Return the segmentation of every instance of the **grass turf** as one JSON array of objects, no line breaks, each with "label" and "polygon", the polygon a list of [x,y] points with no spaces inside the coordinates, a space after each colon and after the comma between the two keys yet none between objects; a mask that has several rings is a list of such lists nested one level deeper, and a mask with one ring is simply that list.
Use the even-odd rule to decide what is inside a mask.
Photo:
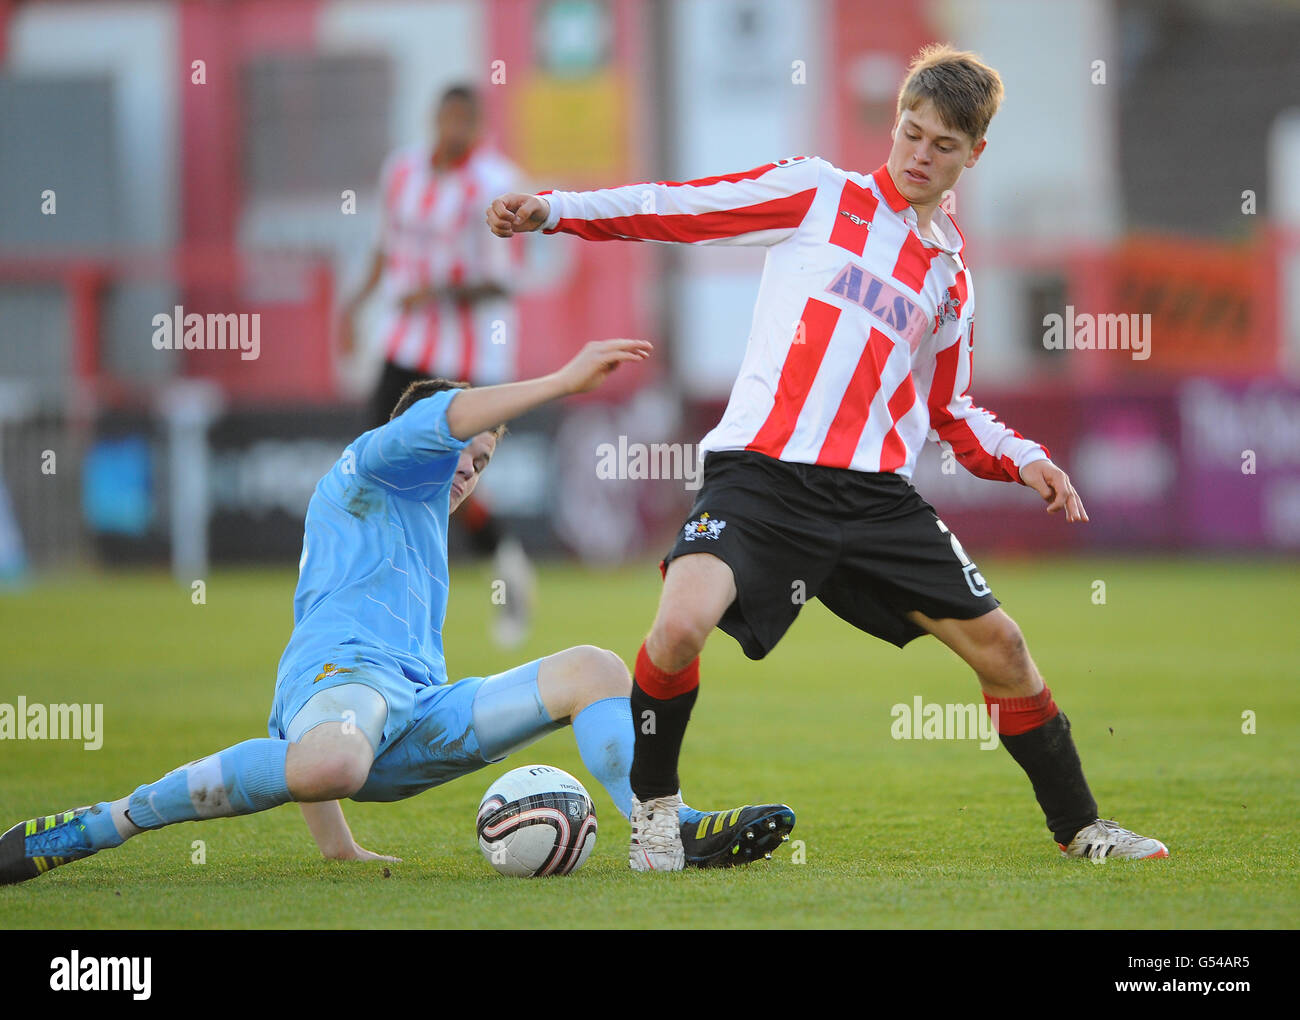
[{"label": "grass turf", "polygon": [[[501,764],[399,804],[344,804],[359,843],[405,860],[388,866],[321,860],[294,805],[251,817],[177,825],[0,893],[0,924],[7,928],[279,928],[580,926],[617,927],[938,927],[1285,928],[1300,925],[1300,782],[1294,756],[1300,731],[1295,565],[1250,562],[1042,560],[990,563],[986,572],[1067,714],[1102,814],[1167,842],[1170,860],[1096,865],[1059,857],[1022,773],[1003,750],[981,751],[975,741],[892,740],[893,704],[981,701],[967,668],[935,641],[923,638],[902,652],[858,633],[813,602],[766,661],[750,663],[726,635],[715,635],[703,657],[703,684],[681,765],[688,801],[705,808],[781,799],[799,812],[794,840],[771,861],[733,871],[633,876],[625,865],[627,826],[582,765],[569,731],[561,731]],[[292,571],[217,571],[207,579],[206,604],[193,605],[189,589],[155,574],[73,575],[0,596],[0,703],[103,703],[103,747],[90,752],[74,741],[0,742],[0,824],[121,795],[182,763],[264,732],[277,661],[291,625]],[[503,653],[487,640],[492,580],[484,570],[457,566],[446,632],[451,676],[486,674],[576,643],[604,644],[631,660],[653,614],[659,585],[653,564],[604,574],[564,565],[543,568],[535,632],[525,648]],[[581,872],[569,878],[525,882],[496,876],[477,851],[472,822],[479,798],[496,774],[539,760],[579,775],[593,793],[602,824],[596,850]],[[1094,580],[1106,581],[1106,604],[1093,604]],[[1257,733],[1242,733],[1245,710],[1255,713]]]}]

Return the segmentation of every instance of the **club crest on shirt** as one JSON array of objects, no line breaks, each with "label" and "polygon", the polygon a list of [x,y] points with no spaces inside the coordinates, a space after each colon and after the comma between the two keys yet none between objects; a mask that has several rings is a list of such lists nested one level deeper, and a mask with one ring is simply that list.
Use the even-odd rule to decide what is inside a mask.
[{"label": "club crest on shirt", "polygon": [[961,305],[961,301],[958,295],[956,286],[949,287],[946,295],[935,314],[933,333],[938,333],[944,324],[958,319]]},{"label": "club crest on shirt", "polygon": [[684,526],[683,533],[684,540],[690,542],[699,539],[710,539],[715,540],[719,538],[722,531],[726,526],[726,522],[713,519],[706,511],[698,519],[687,522]]}]

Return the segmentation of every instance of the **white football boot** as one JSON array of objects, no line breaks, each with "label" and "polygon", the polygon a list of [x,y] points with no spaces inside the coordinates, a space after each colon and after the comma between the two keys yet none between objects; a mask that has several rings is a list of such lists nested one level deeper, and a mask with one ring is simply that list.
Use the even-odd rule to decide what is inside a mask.
[{"label": "white football boot", "polygon": [[1167,847],[1156,839],[1142,836],[1121,827],[1112,820],[1099,819],[1078,832],[1067,847],[1058,843],[1062,852],[1068,856],[1087,858],[1099,863],[1110,858],[1135,859],[1166,858],[1170,855]]},{"label": "white football boot", "polygon": [[683,803],[679,792],[672,795],[653,798],[643,803],[633,796],[631,815],[631,836],[629,848],[629,867],[635,871],[679,871],[684,869],[685,855],[680,833],[678,810]]}]

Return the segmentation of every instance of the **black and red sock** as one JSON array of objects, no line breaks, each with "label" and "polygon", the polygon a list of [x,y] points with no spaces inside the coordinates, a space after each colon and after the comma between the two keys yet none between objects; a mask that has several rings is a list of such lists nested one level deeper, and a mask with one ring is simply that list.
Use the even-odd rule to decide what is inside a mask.
[{"label": "black and red sock", "polygon": [[1028,776],[1049,828],[1058,843],[1068,845],[1078,831],[1098,818],[1098,809],[1084,776],[1067,717],[1059,711],[1046,685],[1038,695],[1014,698],[995,698],[985,695],[986,706],[992,716],[995,705],[998,709],[996,721],[1001,742]]},{"label": "black and red sock", "polygon": [[674,795],[679,789],[678,763],[685,731],[698,694],[699,676],[699,657],[675,674],[663,671],[652,662],[643,643],[637,655],[631,701],[635,738],[633,759],[630,771],[630,783],[634,794],[642,802],[657,797]]}]

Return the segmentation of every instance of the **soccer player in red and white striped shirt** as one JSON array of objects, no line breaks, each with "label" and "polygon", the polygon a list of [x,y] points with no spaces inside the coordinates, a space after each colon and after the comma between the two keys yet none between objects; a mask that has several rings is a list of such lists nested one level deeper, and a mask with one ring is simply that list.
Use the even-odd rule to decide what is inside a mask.
[{"label": "soccer player in red and white striped shirt", "polygon": [[358,307],[378,289],[383,306],[379,334],[386,362],[372,414],[376,425],[384,423],[409,382],[434,377],[469,381],[476,385],[491,385],[514,379],[517,348],[516,315],[510,295],[518,268],[513,264],[513,246],[493,245],[477,221],[483,202],[503,189],[518,188],[519,169],[481,142],[479,98],[468,86],[452,86],[441,97],[434,111],[435,146],[417,144],[397,149],[386,159],[378,182],[382,211],[380,232],[365,282],[342,306],[342,346],[346,354],[353,346],[353,321]]},{"label": "soccer player in red and white striped shirt", "polygon": [[965,467],[978,476],[1028,485],[1069,522],[1088,521],[1079,494],[1042,445],[1024,438],[971,400],[974,290],[960,229],[940,201],[986,149],[985,131],[1003,96],[1000,77],[974,55],[935,45],[918,54],[900,91],[889,161],[870,174],[841,170],[818,158],[790,158],[738,173],[692,181],[648,183],[591,192],[501,196],[488,208],[488,225],[501,237],[523,230],[566,231],[587,239],[762,245],[768,250],[746,353],[721,422],[704,438],[705,479],[696,504],[668,558],[658,614],[636,661],[633,708],[638,727],[631,783],[637,798],[629,860],[636,870],[677,870],[684,854],[675,826],[680,746],[697,691],[700,651],[715,625],[736,638],[750,658],[761,658],[779,641],[807,597],[816,597],[849,623],[899,646],[926,633],[937,636],[974,668],[1004,745],[1028,775],[1049,827],[1065,853],[1096,858],[1168,856],[1164,845],[1099,818],[1064,715],[1059,712],[1014,624],[956,538],[908,482],[926,439],[946,444]]},{"label": "soccer player in red and white striped shirt", "polygon": [[[386,423],[400,397],[412,383],[434,377],[468,382],[476,386],[501,384],[515,379],[519,336],[518,320],[511,294],[519,269],[517,247],[493,243],[478,221],[483,202],[501,191],[520,187],[519,169],[482,143],[480,98],[470,86],[454,85],[442,94],[434,110],[435,146],[416,144],[396,150],[385,161],[378,184],[382,213],[380,233],[364,283],[343,303],[339,330],[341,351],[349,354],[355,346],[354,321],[359,307],[378,289],[382,306],[378,330],[385,362],[369,406],[372,428]],[[506,601],[494,624],[498,643],[509,646],[519,643],[527,629],[533,574],[518,540],[508,536],[480,500],[470,500],[460,514],[478,552],[496,556],[496,570],[505,582]]]}]

